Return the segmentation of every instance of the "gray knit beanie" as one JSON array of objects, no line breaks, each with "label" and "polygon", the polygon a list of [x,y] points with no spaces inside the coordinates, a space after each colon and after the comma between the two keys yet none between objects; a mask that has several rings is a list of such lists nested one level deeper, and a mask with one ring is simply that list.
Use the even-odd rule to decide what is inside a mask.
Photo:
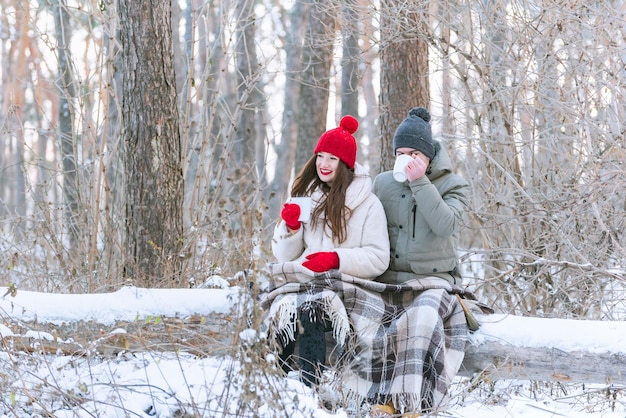
[{"label": "gray knit beanie", "polygon": [[436,153],[432,138],[431,127],[429,123],[431,118],[430,114],[427,109],[421,107],[411,108],[407,117],[398,127],[394,135],[393,142],[394,153],[399,148],[405,147],[414,149],[421,152],[432,161]]}]

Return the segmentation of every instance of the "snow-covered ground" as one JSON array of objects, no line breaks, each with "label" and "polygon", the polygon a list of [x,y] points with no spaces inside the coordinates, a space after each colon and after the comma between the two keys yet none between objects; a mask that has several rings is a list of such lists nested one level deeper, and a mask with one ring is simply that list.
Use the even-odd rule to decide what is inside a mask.
[{"label": "snow-covered ground", "polygon": [[[78,357],[63,355],[47,356],[13,352],[3,343],[0,354],[0,416],[13,417],[42,416],[69,417],[160,417],[191,416],[214,417],[240,416],[261,417],[343,417],[366,416],[366,409],[341,408],[330,411],[320,406],[317,394],[293,378],[277,378],[252,371],[245,363],[231,358],[199,357],[184,353],[123,353],[112,359],[104,359],[96,356]],[[0,301],[0,335],[4,338],[14,334],[8,323],[15,321],[62,324],[82,320],[110,325],[118,321],[131,321],[160,316],[186,317],[194,314],[229,313],[237,301],[240,288],[226,286],[224,281],[216,280],[223,287],[196,289],[148,289],[128,287],[106,294],[50,294],[18,290],[14,297],[7,293]],[[458,377],[453,385],[446,409],[437,416],[470,418],[561,417],[589,417],[626,418],[626,407],[622,387],[602,385],[569,385],[512,380],[482,383],[474,387],[466,378]],[[560,332],[543,333],[540,321],[516,321],[515,317],[493,315],[475,336],[477,344],[493,333],[506,338],[509,342],[529,347],[546,345],[566,350],[580,349],[619,352],[626,352],[626,332],[608,328],[596,321],[563,321],[557,324]],[[519,335],[536,335],[534,340],[516,341]],[[0,295],[10,292],[0,286]],[[519,330],[527,325],[533,329]]]}]

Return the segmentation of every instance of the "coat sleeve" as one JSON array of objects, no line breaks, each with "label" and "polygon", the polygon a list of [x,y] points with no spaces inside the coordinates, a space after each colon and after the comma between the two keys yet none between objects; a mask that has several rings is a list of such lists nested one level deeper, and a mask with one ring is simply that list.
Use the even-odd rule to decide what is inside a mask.
[{"label": "coat sleeve", "polygon": [[281,220],[275,227],[272,242],[272,251],[278,262],[286,262],[295,260],[301,256],[304,250],[304,242],[303,235],[304,225],[296,231],[289,232],[285,222]]},{"label": "coat sleeve", "polygon": [[447,236],[455,234],[461,229],[464,213],[467,209],[469,190],[469,184],[464,180],[457,176],[448,184],[443,186],[443,195],[424,175],[424,177],[410,184],[414,200],[415,200],[417,207],[435,235],[440,236]]},{"label": "coat sleeve", "polygon": [[346,274],[366,279],[372,279],[377,277],[383,273],[389,266],[390,254],[390,247],[385,213],[382,204],[376,197],[372,195],[371,203],[368,209],[362,228],[361,242],[359,246],[351,248],[340,247],[335,249],[339,256],[340,262],[340,271]]}]

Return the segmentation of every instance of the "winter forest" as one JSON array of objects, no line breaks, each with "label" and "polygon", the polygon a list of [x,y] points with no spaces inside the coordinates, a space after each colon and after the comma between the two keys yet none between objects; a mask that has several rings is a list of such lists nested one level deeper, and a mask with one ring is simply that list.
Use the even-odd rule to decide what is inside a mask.
[{"label": "winter forest", "polygon": [[624,288],[626,249],[626,3],[616,0],[410,0],[209,0],[149,1],[0,0],[0,285],[15,290],[75,294],[113,292],[126,285],[148,288],[199,288],[214,274],[232,278],[259,273],[272,258],[269,240],[294,174],[310,156],[320,135],[348,113],[359,120],[357,160],[374,175],[393,166],[392,135],[411,107],[426,106],[433,115],[433,135],[447,146],[457,171],[471,183],[472,199],[461,240],[460,256],[464,281],[481,300],[499,312],[532,317],[615,321],[626,319]]}]

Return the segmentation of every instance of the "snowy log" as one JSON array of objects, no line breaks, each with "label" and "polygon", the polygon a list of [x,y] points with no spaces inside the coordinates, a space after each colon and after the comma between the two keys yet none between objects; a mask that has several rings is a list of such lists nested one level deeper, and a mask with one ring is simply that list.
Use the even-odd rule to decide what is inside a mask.
[{"label": "snowy log", "polygon": [[[236,342],[239,324],[236,316],[231,316],[238,300],[238,288],[208,289],[150,289],[125,287],[115,292],[100,294],[53,294],[18,290],[15,296],[0,288],[0,321],[0,350],[88,355],[92,353],[115,355],[122,351],[185,351],[204,355],[224,355]],[[626,322],[534,318],[495,314],[480,316],[481,328],[472,334],[460,374],[467,375],[484,372],[492,379],[510,378],[549,381],[626,384]]]},{"label": "snowy log", "polygon": [[557,381],[587,383],[609,383],[622,384],[626,383],[626,322],[610,321],[575,320],[498,315],[480,316],[481,328],[472,334],[466,350],[466,354],[460,375],[468,375],[484,372],[493,380],[511,378],[544,381]]}]

